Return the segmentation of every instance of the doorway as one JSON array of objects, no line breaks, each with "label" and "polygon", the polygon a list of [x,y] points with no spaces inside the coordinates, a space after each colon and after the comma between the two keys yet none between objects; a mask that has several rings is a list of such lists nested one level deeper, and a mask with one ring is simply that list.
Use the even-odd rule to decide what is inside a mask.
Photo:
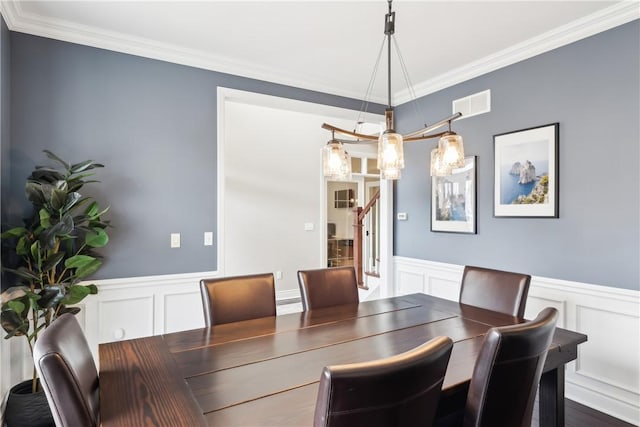
[{"label": "doorway", "polygon": [[[330,121],[346,128],[353,123],[353,111],[338,108],[224,88],[218,88],[218,141],[217,164],[218,169],[217,238],[218,274],[229,275],[274,272],[276,279],[276,299],[291,299],[299,296],[296,271],[302,269],[320,268],[327,265],[327,195],[326,182],[322,175],[321,149],[327,140],[327,132],[319,127],[322,122]],[[281,159],[282,152],[289,161],[286,167],[271,167]],[[364,193],[359,193],[364,186],[360,183],[357,198],[364,199]],[[281,148],[277,153],[267,148],[277,146]],[[251,117],[251,126],[247,126],[247,117]],[[372,116],[371,121],[379,120],[378,116]]]},{"label": "doorway", "polygon": [[[381,237],[392,230],[383,222],[382,211],[391,205],[385,200],[380,200],[381,183],[374,146],[365,146],[356,151],[349,147],[352,161],[352,179],[348,181],[325,181],[327,230],[326,267],[355,266],[360,286],[366,289],[379,288],[380,282],[382,255]],[[362,219],[357,222],[358,208],[366,210],[366,214],[361,212]],[[356,237],[359,228],[362,232]],[[390,283],[389,277],[385,283]],[[387,261],[392,257],[388,256]]]}]

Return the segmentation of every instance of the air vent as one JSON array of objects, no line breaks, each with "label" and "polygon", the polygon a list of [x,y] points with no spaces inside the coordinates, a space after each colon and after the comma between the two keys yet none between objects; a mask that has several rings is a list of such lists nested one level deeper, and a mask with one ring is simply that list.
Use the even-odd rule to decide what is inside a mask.
[{"label": "air vent", "polygon": [[490,112],[491,110],[491,99],[490,90],[486,90],[466,97],[452,101],[453,113],[460,112],[462,113],[462,119],[485,113]]}]

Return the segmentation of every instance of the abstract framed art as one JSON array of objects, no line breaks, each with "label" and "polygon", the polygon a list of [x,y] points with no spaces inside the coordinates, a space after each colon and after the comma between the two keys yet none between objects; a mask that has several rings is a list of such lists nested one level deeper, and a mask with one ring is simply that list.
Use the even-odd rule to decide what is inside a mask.
[{"label": "abstract framed art", "polygon": [[559,123],[550,124],[496,135],[494,135],[494,217],[516,217],[559,218],[559,165],[558,156],[559,134]]},{"label": "abstract framed art", "polygon": [[463,233],[476,234],[476,185],[477,173],[476,168],[477,156],[470,156],[465,158],[465,167],[453,170],[450,176],[432,176],[431,205],[431,231],[438,232]]}]

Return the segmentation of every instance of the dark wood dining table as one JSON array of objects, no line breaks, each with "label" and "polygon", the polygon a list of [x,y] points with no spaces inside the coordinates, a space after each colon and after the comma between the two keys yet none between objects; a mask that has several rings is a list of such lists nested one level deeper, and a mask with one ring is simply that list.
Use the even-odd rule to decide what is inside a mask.
[{"label": "dark wood dining table", "polygon": [[[461,408],[483,337],[489,328],[522,322],[522,319],[422,294],[413,294],[284,315],[99,345],[100,410],[102,426],[312,426],[321,369],[327,365],[350,363],[383,358],[409,350],[437,336],[449,336],[455,342],[445,378],[439,411],[442,416]],[[577,358],[577,346],[588,339],[585,335],[558,328],[549,351],[539,389],[540,426],[564,426],[564,364]]]}]

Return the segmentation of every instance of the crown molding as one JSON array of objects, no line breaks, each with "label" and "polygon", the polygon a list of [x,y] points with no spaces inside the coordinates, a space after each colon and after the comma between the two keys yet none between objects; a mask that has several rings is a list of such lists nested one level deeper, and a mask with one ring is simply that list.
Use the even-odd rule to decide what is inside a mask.
[{"label": "crown molding", "polygon": [[132,36],[58,19],[47,18],[24,11],[19,1],[11,0],[0,0],[0,12],[5,18],[8,28],[13,31],[128,54],[223,73],[341,96],[357,99],[361,99],[363,94],[352,91],[339,91],[319,81],[314,81],[294,75],[281,68],[275,69],[218,55],[207,54],[199,50],[186,48],[145,38]]},{"label": "crown molding", "polygon": [[[413,89],[416,98],[421,97],[521,61],[569,44],[640,18],[640,5],[637,0],[632,0],[619,3],[535,37],[483,58],[450,71],[427,81],[415,85]],[[394,94],[394,104],[397,105],[408,102],[414,99],[407,88]]]},{"label": "crown molding", "polygon": [[[24,12],[18,0],[1,0],[0,10],[10,30],[63,41],[179,64],[224,73],[356,99],[361,99],[363,94],[352,91],[338,90],[319,81],[313,81],[288,73],[282,69],[275,69],[216,55],[207,54],[200,51],[142,38],[130,36],[56,19],[44,18],[37,15]],[[640,18],[640,8],[637,0],[626,0],[580,19],[481,59],[449,71],[432,79],[416,84],[413,88],[413,94],[418,98],[579,40]],[[395,106],[414,99],[407,88],[394,93],[393,99]],[[373,97],[368,101],[386,104],[384,97]]]}]

